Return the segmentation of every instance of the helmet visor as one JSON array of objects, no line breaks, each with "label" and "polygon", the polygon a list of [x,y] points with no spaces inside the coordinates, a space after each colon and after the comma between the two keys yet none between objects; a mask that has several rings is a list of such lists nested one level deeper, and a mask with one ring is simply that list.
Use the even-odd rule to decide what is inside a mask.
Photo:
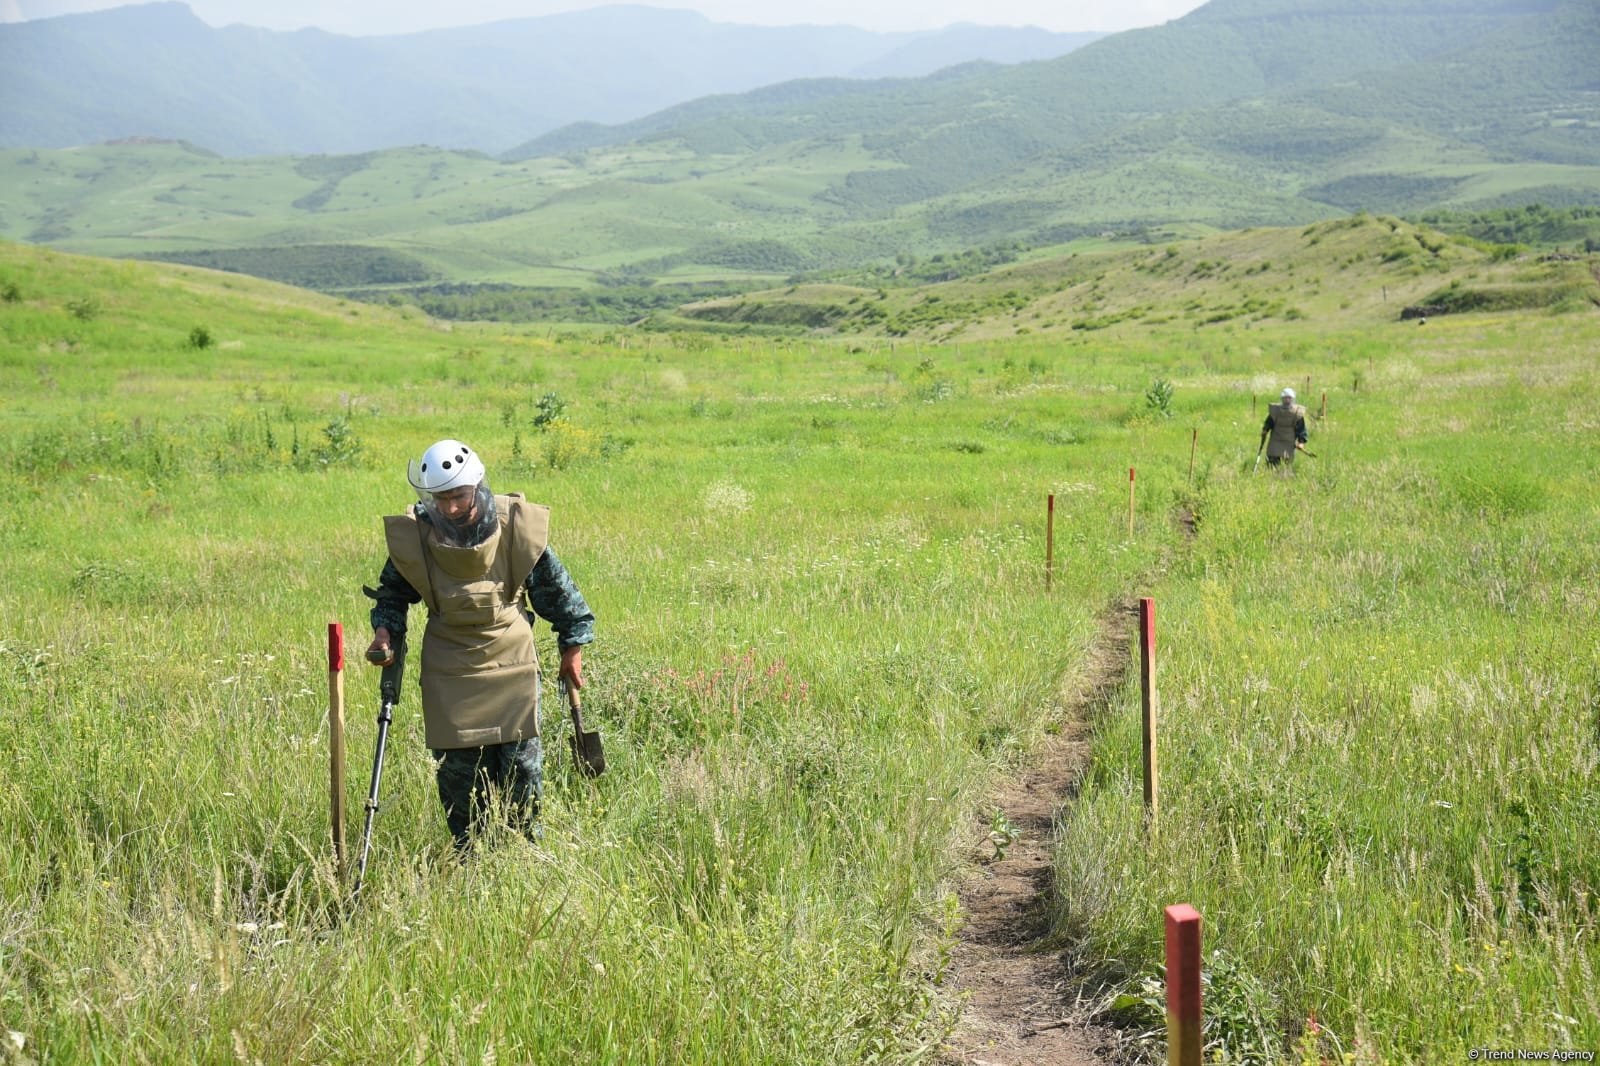
[{"label": "helmet visor", "polygon": [[452,547],[473,547],[483,542],[496,527],[497,516],[494,498],[486,477],[474,487],[466,486],[438,493],[419,492],[419,505],[442,542]]}]

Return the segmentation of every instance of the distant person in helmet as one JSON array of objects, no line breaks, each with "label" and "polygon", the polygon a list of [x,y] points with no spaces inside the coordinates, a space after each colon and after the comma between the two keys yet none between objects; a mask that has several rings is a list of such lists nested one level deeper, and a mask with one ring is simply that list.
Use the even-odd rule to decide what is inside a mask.
[{"label": "distant person in helmet", "polygon": [[1304,449],[1308,439],[1305,408],[1297,404],[1295,390],[1287,387],[1282,390],[1279,404],[1268,404],[1268,413],[1261,432],[1261,441],[1266,447],[1266,455],[1269,466],[1284,465],[1292,469],[1296,451]]},{"label": "distant person in helmet", "polygon": [[493,495],[480,457],[459,440],[438,441],[409,465],[408,479],[419,500],[405,513],[383,519],[388,555],[376,588],[363,589],[374,601],[369,661],[392,660],[394,642],[405,636],[409,606],[422,601],[429,611],[422,645],[420,680],[426,740],[435,757],[438,792],[454,842],[463,852],[497,792],[517,827],[532,834],[542,793],[542,751],[539,732],[539,672],[528,608],[551,624],[559,639],[559,678],[574,689],[582,689],[582,647],[593,640],[594,616],[555,553],[547,547],[549,510],[516,494]]}]

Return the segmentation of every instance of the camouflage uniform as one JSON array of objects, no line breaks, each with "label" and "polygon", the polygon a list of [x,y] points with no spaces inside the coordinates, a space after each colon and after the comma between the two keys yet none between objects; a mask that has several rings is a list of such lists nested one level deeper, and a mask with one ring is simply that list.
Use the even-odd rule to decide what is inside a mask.
[{"label": "camouflage uniform", "polygon": [[[500,793],[513,826],[532,834],[542,794],[542,745],[538,735],[506,743],[451,749],[433,749],[438,794],[457,848],[467,848],[473,828],[481,824],[489,805],[491,788]],[[557,637],[560,650],[593,642],[594,616],[571,577],[552,549],[545,547],[523,586],[533,613],[549,622]],[[375,602],[370,614],[372,628],[387,628],[396,644],[405,636],[410,605],[422,602],[422,596],[389,559],[385,563],[376,588],[363,589]],[[421,508],[416,508],[419,521],[427,521]]]}]

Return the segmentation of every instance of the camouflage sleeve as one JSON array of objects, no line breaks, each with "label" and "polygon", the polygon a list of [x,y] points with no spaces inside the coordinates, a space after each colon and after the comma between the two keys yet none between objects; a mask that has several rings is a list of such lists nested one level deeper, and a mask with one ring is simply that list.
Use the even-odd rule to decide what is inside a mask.
[{"label": "camouflage sleeve", "polygon": [[421,602],[421,594],[402,576],[391,560],[386,560],[376,589],[364,587],[362,592],[375,601],[370,613],[370,620],[373,628],[386,627],[397,640],[405,635],[407,627],[407,617],[410,605]]},{"label": "camouflage sleeve", "polygon": [[549,622],[557,635],[560,649],[593,642],[594,615],[566,569],[552,550],[547,547],[534,567],[525,584],[529,604],[537,615]]}]

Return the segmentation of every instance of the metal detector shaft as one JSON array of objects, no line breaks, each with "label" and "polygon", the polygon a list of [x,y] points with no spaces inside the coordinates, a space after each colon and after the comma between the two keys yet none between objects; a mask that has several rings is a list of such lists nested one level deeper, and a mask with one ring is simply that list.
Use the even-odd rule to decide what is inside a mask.
[{"label": "metal detector shaft", "polygon": [[406,649],[405,640],[402,636],[393,643],[391,662],[383,668],[380,684],[380,707],[377,719],[377,734],[372,773],[367,800],[362,844],[351,896],[357,895],[361,889],[369,855],[374,818],[379,806],[379,791],[389,728],[392,721],[394,707],[398,704],[401,695]]}]

